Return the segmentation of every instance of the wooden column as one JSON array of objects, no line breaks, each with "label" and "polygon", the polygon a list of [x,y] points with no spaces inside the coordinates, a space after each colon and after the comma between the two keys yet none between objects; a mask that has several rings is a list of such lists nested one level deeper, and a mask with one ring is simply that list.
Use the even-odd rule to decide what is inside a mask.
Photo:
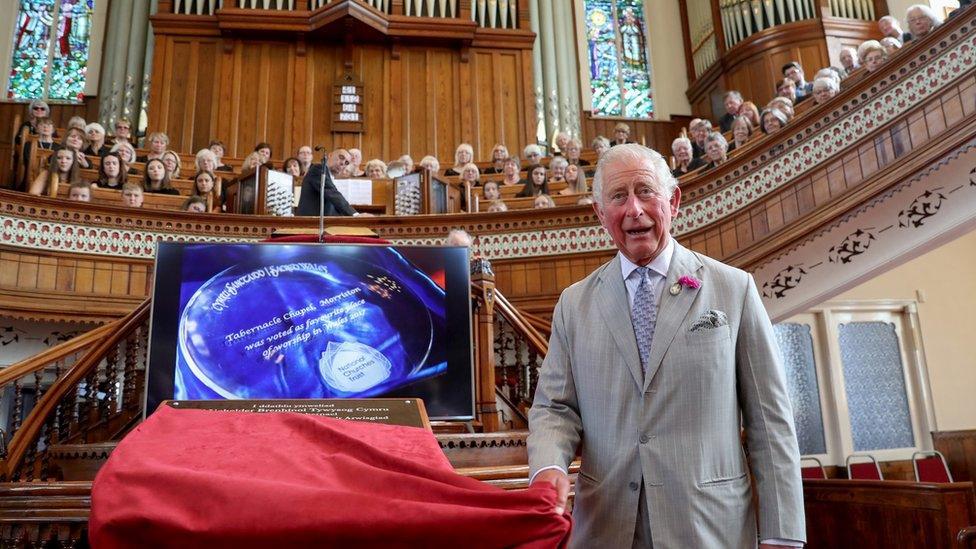
[{"label": "wooden column", "polygon": [[479,290],[475,297],[474,333],[476,374],[476,412],[485,432],[497,431],[499,427],[495,390],[494,333],[493,329],[495,286],[495,277],[489,261],[482,258],[476,258],[471,261],[472,282]]}]

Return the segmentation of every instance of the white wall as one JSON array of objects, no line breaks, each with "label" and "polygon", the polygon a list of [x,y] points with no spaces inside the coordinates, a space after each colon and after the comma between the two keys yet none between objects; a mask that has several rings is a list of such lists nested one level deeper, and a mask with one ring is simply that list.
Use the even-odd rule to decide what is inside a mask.
[{"label": "white wall", "polygon": [[958,8],[959,4],[958,0],[888,0],[887,2],[889,13],[897,18],[902,24],[905,31],[908,31],[905,15],[909,7],[916,4],[930,5],[939,15],[944,17],[946,7],[953,8]]}]

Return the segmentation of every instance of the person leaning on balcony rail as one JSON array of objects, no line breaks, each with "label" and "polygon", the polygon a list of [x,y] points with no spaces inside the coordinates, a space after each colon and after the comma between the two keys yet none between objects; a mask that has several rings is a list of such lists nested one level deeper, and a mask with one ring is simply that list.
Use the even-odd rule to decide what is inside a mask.
[{"label": "person leaning on balcony rail", "polygon": [[902,48],[902,43],[898,40],[894,38],[890,37],[885,37],[880,41],[885,50],[887,56],[890,57],[894,55],[896,52]]},{"label": "person leaning on balcony rail", "polygon": [[52,185],[65,184],[71,184],[81,181],[78,157],[79,153],[63,147],[51,155],[47,168],[41,171],[30,186],[29,193],[35,195],[42,195],[47,193]]},{"label": "person leaning on balcony rail", "polygon": [[720,120],[719,125],[722,132],[727,132],[731,130],[734,119],[738,116],[743,103],[743,98],[740,92],[732,90],[725,93],[723,101],[726,112]]},{"label": "person leaning on balcony rail", "polygon": [[835,79],[824,77],[820,77],[815,80],[813,84],[813,95],[815,104],[822,104],[834,97],[840,90],[839,84]]},{"label": "person leaning on balcony rail", "polygon": [[788,120],[787,116],[779,109],[775,107],[765,109],[762,114],[762,131],[766,134],[772,134],[779,130],[787,124]]},{"label": "person leaning on balcony rail", "polygon": [[880,42],[876,40],[870,40],[862,43],[858,49],[858,55],[861,63],[868,72],[874,72],[883,65],[887,58],[886,51]]},{"label": "person leaning on balcony rail", "polygon": [[694,158],[704,158],[705,152],[705,141],[708,135],[712,130],[711,122],[705,119],[700,119],[696,118],[691,121],[689,125],[689,134],[692,144]]},{"label": "person leaning on balcony rail", "polygon": [[167,135],[162,132],[151,132],[146,140],[149,150],[147,154],[135,158],[137,162],[147,162],[152,159],[161,159],[163,155],[166,151],[170,141]]},{"label": "person leaning on balcony rail", "polygon": [[912,34],[908,32],[904,32],[899,21],[893,16],[887,15],[882,17],[878,21],[878,27],[883,36],[895,38],[904,43],[909,41],[913,38]]},{"label": "person leaning on balcony rail", "polygon": [[473,162],[473,149],[471,145],[467,143],[461,143],[456,149],[454,159],[454,165],[445,172],[444,176],[452,176],[461,175],[461,171],[466,164]]},{"label": "person leaning on balcony rail", "polygon": [[751,139],[754,127],[747,117],[743,116],[736,116],[731,127],[733,140],[729,145],[728,151],[730,152],[743,146]]},{"label": "person leaning on balcony rail", "polygon": [[125,164],[117,152],[110,152],[102,158],[99,168],[99,175],[98,179],[95,183],[98,187],[107,189],[120,190],[127,181],[127,172],[125,168]]},{"label": "person leaning on balcony rail", "polygon": [[753,128],[758,128],[761,122],[760,115],[760,111],[753,101],[745,101],[739,109],[740,115],[747,117]]},{"label": "person leaning on balcony rail", "polygon": [[932,8],[926,5],[916,4],[909,7],[906,12],[906,19],[913,39],[919,39],[927,35],[942,24],[942,20]]},{"label": "person leaning on balcony rail", "polygon": [[840,50],[839,56],[842,66],[845,72],[844,77],[850,76],[854,71],[860,67],[856,49],[849,47],[845,47]]},{"label": "person leaning on balcony rail", "polygon": [[691,141],[685,137],[679,137],[674,140],[671,145],[675,165],[671,172],[673,177],[678,178],[705,165],[705,162],[700,158],[694,157],[693,152],[693,147]]},{"label": "person leaning on balcony rail", "polygon": [[713,169],[723,163],[727,160],[728,143],[722,133],[716,132],[712,132],[706,138],[706,159],[708,162],[703,171],[707,171]]}]

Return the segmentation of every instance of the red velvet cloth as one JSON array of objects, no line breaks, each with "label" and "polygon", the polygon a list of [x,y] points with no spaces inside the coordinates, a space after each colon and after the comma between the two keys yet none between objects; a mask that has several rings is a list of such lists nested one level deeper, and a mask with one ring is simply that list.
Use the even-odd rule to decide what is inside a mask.
[{"label": "red velvet cloth", "polygon": [[549,485],[509,492],[456,474],[431,433],[424,430],[286,413],[261,414],[161,408],[119,443],[94,481],[89,533],[93,547],[238,547],[563,547],[571,529],[570,517],[553,515],[556,493]]}]

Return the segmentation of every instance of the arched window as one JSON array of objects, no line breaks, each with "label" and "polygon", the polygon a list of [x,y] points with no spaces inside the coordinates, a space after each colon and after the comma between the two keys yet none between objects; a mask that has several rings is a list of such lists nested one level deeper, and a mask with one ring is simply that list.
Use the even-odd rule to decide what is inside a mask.
[{"label": "arched window", "polygon": [[82,102],[89,56],[92,20],[95,0],[20,0],[13,34],[12,55],[6,95],[8,99],[42,99],[64,102]]},{"label": "arched window", "polygon": [[650,118],[654,115],[643,0],[584,0],[585,20],[592,100],[591,111],[594,116],[641,118]]}]

